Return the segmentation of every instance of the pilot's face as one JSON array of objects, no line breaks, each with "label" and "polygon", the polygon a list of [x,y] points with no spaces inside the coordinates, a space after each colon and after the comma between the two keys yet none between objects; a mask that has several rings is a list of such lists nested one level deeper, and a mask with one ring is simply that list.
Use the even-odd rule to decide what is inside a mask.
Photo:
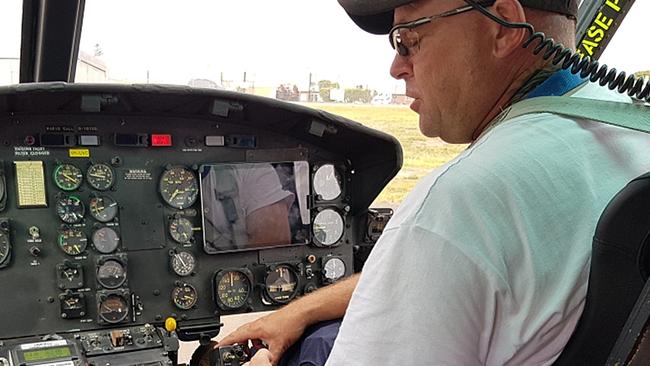
[{"label": "pilot's face", "polygon": [[[406,94],[414,99],[411,107],[420,117],[420,130],[425,136],[440,137],[447,142],[456,143],[466,143],[471,141],[473,131],[479,122],[473,103],[476,103],[477,82],[481,77],[481,67],[482,37],[479,27],[483,17],[476,10],[438,19],[415,28],[418,34],[419,46],[407,56],[396,55],[391,68],[391,74],[394,78],[404,80],[406,84]],[[395,9],[394,24],[409,22],[423,17],[427,17],[467,5],[463,0],[422,0]]]}]

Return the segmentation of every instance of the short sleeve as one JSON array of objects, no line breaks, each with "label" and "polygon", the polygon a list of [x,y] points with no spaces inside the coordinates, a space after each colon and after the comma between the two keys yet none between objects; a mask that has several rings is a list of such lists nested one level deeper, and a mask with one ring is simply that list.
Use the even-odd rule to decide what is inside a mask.
[{"label": "short sleeve", "polygon": [[327,365],[398,365],[407,360],[414,365],[484,365],[497,310],[499,280],[493,278],[446,239],[418,226],[409,225],[396,227],[384,233],[367,263],[349,306]]}]

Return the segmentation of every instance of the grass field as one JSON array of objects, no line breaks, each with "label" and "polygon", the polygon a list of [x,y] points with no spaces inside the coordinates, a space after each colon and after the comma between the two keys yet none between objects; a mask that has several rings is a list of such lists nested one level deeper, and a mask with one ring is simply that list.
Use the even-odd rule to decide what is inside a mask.
[{"label": "grass field", "polygon": [[426,138],[419,132],[418,116],[406,106],[392,106],[333,104],[308,104],[309,107],[319,109],[345,117],[361,123],[369,127],[386,132],[396,137],[401,143],[404,153],[404,160],[403,167],[397,175],[382,192],[372,205],[376,207],[396,207],[414,186],[418,180],[435,168],[452,159],[466,147],[466,145],[452,145],[445,143],[439,139]]}]

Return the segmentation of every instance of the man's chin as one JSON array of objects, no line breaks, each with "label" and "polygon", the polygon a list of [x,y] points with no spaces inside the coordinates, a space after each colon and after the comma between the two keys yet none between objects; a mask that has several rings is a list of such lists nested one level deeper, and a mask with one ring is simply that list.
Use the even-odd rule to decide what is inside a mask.
[{"label": "man's chin", "polygon": [[419,114],[419,112],[422,102],[420,99],[415,99],[410,105],[410,109]]}]

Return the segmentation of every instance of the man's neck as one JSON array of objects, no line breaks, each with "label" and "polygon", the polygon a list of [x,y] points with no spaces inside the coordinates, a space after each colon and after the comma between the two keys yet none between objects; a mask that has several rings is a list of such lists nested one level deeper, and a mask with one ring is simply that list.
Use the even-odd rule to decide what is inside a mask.
[{"label": "man's neck", "polygon": [[531,67],[520,73],[509,85],[493,105],[492,108],[475,130],[472,136],[472,141],[475,141],[483,132],[487,128],[492,124],[495,118],[511,105],[523,99],[529,93],[546,80],[555,72],[558,70],[558,67],[541,59]]}]

